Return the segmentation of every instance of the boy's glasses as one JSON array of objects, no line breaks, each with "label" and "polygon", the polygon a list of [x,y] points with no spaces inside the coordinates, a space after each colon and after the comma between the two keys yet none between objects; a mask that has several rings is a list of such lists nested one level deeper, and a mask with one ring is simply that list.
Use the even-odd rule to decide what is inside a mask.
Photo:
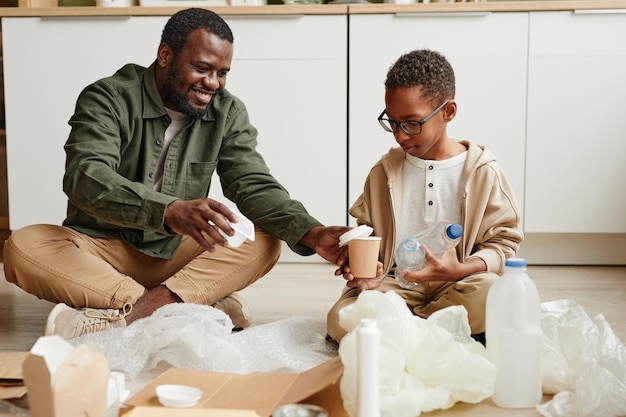
[{"label": "boy's glasses", "polygon": [[383,129],[394,134],[397,133],[398,127],[404,132],[409,135],[417,135],[421,133],[422,129],[422,125],[432,118],[435,115],[447,104],[452,100],[446,100],[430,114],[421,120],[414,120],[396,121],[383,117],[386,113],[386,109],[379,115],[378,120]]}]

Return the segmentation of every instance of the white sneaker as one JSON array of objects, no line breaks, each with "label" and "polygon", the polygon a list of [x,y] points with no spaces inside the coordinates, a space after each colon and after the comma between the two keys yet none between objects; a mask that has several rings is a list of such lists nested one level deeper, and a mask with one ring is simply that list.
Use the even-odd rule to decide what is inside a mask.
[{"label": "white sneaker", "polygon": [[126,327],[125,317],[130,313],[133,307],[129,304],[123,307],[124,314],[115,309],[101,309],[87,308],[75,309],[70,307],[63,303],[59,303],[53,308],[48,317],[44,334],[47,336],[56,334],[66,339],[70,339],[84,335],[117,327]]},{"label": "white sneaker", "polygon": [[213,307],[218,309],[229,315],[233,324],[233,330],[238,331],[248,327],[251,325],[251,317],[248,306],[242,296],[236,293],[232,293],[213,305]]}]

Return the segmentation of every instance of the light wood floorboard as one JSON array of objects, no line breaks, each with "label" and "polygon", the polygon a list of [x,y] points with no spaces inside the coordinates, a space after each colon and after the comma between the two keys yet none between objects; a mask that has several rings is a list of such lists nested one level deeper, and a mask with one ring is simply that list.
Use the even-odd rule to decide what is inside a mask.
[{"label": "light wood floorboard", "polygon": [[[303,264],[293,263],[280,263],[265,277],[241,292],[248,302],[253,316],[253,325],[258,325],[298,315],[311,317],[324,323],[327,311],[337,298],[344,284],[342,279],[333,275],[334,266],[321,263]],[[580,304],[591,317],[600,313],[604,315],[616,334],[622,341],[626,340],[626,317],[624,313],[624,302],[626,298],[626,267],[531,266],[528,271],[538,287],[542,302],[569,298]],[[15,286],[6,282],[2,276],[0,280],[0,351],[27,351],[42,333],[47,315],[54,305],[25,293]],[[512,411],[498,409],[488,400],[479,405],[458,404],[451,409],[426,414],[438,417],[451,416],[539,416],[535,410]],[[139,390],[157,375],[167,369],[168,364],[161,364],[156,369],[142,374],[133,381],[128,382],[128,387],[133,393]],[[117,410],[110,409],[106,417],[117,416]]]}]

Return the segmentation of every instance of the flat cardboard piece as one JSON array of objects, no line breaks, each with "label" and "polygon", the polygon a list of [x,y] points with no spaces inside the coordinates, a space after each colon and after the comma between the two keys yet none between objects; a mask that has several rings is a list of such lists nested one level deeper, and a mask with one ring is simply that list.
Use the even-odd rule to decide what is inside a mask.
[{"label": "flat cardboard piece", "polygon": [[198,408],[181,408],[151,407],[145,407],[141,406],[130,409],[120,410],[119,416],[128,417],[260,417],[254,410],[239,410],[217,409],[212,409],[210,410]]},{"label": "flat cardboard piece", "polygon": [[23,381],[23,376],[22,369],[23,363],[30,352],[0,352],[0,400],[19,398],[26,394],[26,388]]},{"label": "flat cardboard piece", "polygon": [[58,336],[45,336],[38,339],[23,363],[23,379],[27,388],[31,417],[104,417],[106,409],[106,400],[109,376],[110,372],[107,359],[101,354],[92,351],[85,345],[80,345],[75,348]]},{"label": "flat cardboard piece", "polygon": [[[281,374],[271,373],[242,375],[176,368],[170,368],[135,395],[125,402],[128,406],[149,406],[156,407],[160,405],[156,396],[155,390],[158,385],[165,384],[181,384],[193,386],[202,390],[203,394],[196,408],[254,410],[262,417],[269,417],[274,409],[281,405],[300,402],[332,385],[337,383],[343,372],[343,366],[338,356],[300,374]],[[338,390],[334,390],[333,395],[338,395]]]}]

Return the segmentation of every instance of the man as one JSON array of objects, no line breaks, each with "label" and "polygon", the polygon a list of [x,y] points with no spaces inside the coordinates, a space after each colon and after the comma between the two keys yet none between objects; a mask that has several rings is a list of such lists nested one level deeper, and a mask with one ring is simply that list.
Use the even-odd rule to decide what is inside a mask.
[{"label": "man", "polygon": [[[338,237],[349,228],[340,226],[324,227],[271,176],[263,159],[256,149],[256,130],[251,126],[244,104],[224,88],[233,56],[233,35],[223,19],[211,11],[194,8],[175,13],[165,25],[155,62],[148,68],[129,63],[116,73],[89,86],[78,97],[75,113],[70,120],[71,132],[65,146],[66,163],[63,187],[69,201],[64,225],[30,225],[13,233],[4,246],[6,279],[38,297],[57,303],[47,320],[46,333],[69,338],[96,331],[127,325],[169,303],[186,302],[213,305],[230,315],[235,328],[244,328],[250,324],[244,301],[236,293],[267,273],[279,259],[281,239],[300,255],[317,254],[341,267],[346,263],[346,253],[338,247]],[[206,198],[215,169],[219,175],[224,194],[256,225],[256,238],[236,248],[230,247],[220,230],[231,237],[235,232],[229,223],[238,221],[236,215],[222,203]]]}]

